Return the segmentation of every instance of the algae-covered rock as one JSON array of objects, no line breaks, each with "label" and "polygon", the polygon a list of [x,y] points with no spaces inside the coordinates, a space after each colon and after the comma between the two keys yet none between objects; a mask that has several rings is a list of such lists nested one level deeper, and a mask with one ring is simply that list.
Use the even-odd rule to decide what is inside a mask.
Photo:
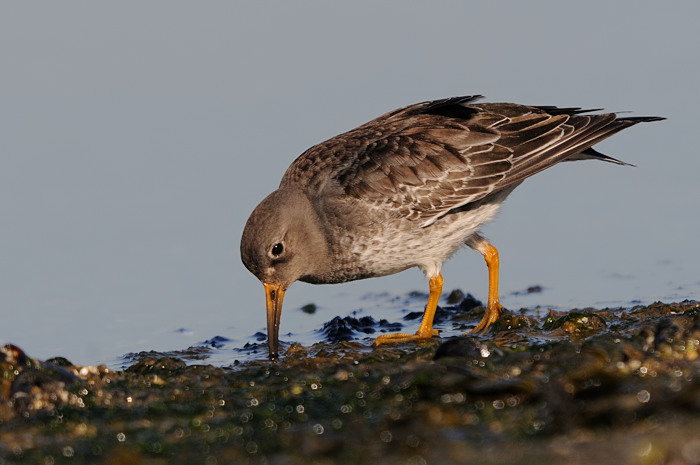
[{"label": "algae-covered rock", "polygon": [[[506,313],[488,334],[373,347],[365,337],[389,324],[371,319],[339,319],[326,327],[349,331],[308,347],[288,343],[287,353],[278,363],[269,362],[263,349],[258,359],[218,366],[202,364],[217,346],[210,343],[176,352],[128,354],[129,367],[115,372],[103,367],[84,367],[59,358],[41,362],[11,344],[0,351],[0,463],[143,464],[200,463],[206,464],[385,463],[655,463],[700,464],[700,315],[698,303],[688,301],[674,304],[658,303],[626,309],[585,310],[534,316],[522,312]],[[460,329],[476,322],[483,307],[460,303],[440,309],[444,323]]]}]

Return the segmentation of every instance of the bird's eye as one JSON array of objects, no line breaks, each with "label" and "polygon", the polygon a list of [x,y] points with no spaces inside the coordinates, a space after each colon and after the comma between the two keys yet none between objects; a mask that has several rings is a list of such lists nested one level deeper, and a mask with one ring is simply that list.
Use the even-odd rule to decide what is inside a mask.
[{"label": "bird's eye", "polygon": [[284,251],[284,247],[282,243],[278,243],[273,246],[271,250],[271,254],[276,257],[280,256],[283,252]]}]

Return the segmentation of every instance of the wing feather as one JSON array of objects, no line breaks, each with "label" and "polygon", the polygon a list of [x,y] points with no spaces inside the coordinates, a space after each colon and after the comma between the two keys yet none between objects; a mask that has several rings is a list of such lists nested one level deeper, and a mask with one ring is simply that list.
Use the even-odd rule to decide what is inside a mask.
[{"label": "wing feather", "polygon": [[530,176],[568,158],[590,158],[594,155],[578,155],[602,140],[625,128],[642,121],[654,121],[655,117],[618,118],[614,113],[588,114],[579,108],[535,107],[503,103],[474,103],[479,96],[470,96],[421,103],[396,110],[309,149],[292,164],[283,177],[281,185],[294,184],[311,196],[320,195],[327,189],[377,208],[389,209],[404,217],[417,220],[425,227],[453,210],[505,189],[511,188]]}]

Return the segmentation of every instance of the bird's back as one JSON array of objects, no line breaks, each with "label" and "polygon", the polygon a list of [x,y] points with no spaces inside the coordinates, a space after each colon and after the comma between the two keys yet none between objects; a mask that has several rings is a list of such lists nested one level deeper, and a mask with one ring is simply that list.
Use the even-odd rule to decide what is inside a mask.
[{"label": "bird's back", "polygon": [[294,186],[303,190],[311,197],[321,195],[328,188],[374,207],[394,209],[404,216],[427,226],[451,211],[517,185],[526,178],[570,157],[616,160],[590,150],[593,145],[625,128],[640,122],[661,119],[656,117],[636,117],[620,118],[614,113],[591,114],[592,110],[543,106],[529,106],[507,103],[475,103],[480,96],[468,96],[425,102],[398,109],[310,148],[295,160],[285,173],[280,186]]}]

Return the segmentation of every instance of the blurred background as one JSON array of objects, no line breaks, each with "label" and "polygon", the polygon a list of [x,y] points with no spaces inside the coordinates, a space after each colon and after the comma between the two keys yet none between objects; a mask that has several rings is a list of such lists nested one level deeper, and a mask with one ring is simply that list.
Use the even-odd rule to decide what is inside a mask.
[{"label": "blurred background", "polygon": [[[397,1],[332,3],[320,1],[280,2],[4,2],[0,16],[0,343],[14,342],[34,357],[64,356],[79,364],[105,362],[131,351],[178,349],[220,335],[242,345],[265,328],[264,289],[239,261],[239,239],[247,217],[260,200],[275,188],[288,165],[308,147],[400,106],[431,99],[480,93],[492,101],[594,108],[668,117],[667,121],[636,126],[596,146],[600,151],[638,166],[634,168],[594,162],[565,163],[536,176],[518,188],[484,232],[501,251],[501,300],[507,308],[536,307],[628,306],[641,301],[697,299],[700,294],[700,206],[700,157],[693,141],[697,131],[700,81],[698,2],[604,1],[409,2]],[[394,276],[333,286],[294,285],[286,295],[281,333],[311,331],[334,316],[359,311],[382,319],[383,298],[427,290],[427,281],[417,269]],[[444,266],[445,290],[460,288],[485,301],[488,276],[481,256],[467,248]],[[318,311],[310,316],[298,309],[313,301]],[[540,293],[524,294],[533,285],[543,286]],[[408,304],[421,311],[423,299]]]}]

